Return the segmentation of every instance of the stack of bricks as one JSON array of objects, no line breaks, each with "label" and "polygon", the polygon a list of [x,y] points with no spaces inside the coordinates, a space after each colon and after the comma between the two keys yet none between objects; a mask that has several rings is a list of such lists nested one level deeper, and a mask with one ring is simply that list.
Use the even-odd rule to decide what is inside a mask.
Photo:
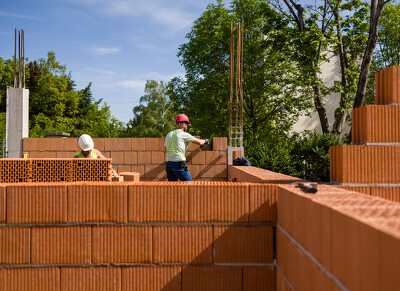
[{"label": "stack of bricks", "polygon": [[276,233],[277,257],[277,282],[278,290],[400,290],[400,281],[397,274],[400,267],[400,204],[355,192],[326,185],[318,185],[318,192],[314,194],[308,194],[293,186],[287,185],[278,187],[278,219]]},{"label": "stack of bricks", "polygon": [[0,290],[197,290],[276,290],[276,269],[274,265],[274,226],[277,218],[276,197],[277,185],[267,184],[216,182],[143,182],[114,184],[98,182],[17,184],[0,186]]},{"label": "stack of bricks", "polygon": [[[164,144],[164,138],[94,138],[95,148],[102,152],[105,157],[112,159],[113,166],[118,173],[125,172],[139,172],[141,180],[166,180],[165,162],[166,154],[166,150]],[[207,150],[203,145],[203,150],[196,144],[190,144],[186,155],[187,161],[193,180],[212,181],[227,181],[227,137],[213,137],[213,150]],[[76,138],[25,138],[23,141],[23,151],[27,153],[30,158],[70,158],[79,151]]]},{"label": "stack of bricks", "polygon": [[282,184],[288,184],[302,182],[308,182],[299,178],[286,175],[259,168],[251,166],[235,166],[229,165],[228,170],[228,181],[237,182],[250,182],[259,183]]},{"label": "stack of bricks", "polygon": [[357,108],[352,111],[352,139],[353,145],[335,146],[331,147],[331,182],[341,187],[390,200],[400,202],[400,80],[400,66],[392,66],[376,74],[375,79],[375,105],[368,105]]},{"label": "stack of bricks", "polygon": [[28,159],[0,159],[0,183],[43,182],[66,182],[89,181],[111,181],[112,172],[111,159],[94,160],[92,159],[76,159],[72,158],[68,159],[38,159],[30,158]]}]

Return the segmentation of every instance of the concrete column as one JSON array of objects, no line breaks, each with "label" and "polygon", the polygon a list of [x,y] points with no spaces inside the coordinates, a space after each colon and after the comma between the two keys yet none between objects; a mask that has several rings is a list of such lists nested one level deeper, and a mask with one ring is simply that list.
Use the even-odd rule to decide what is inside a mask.
[{"label": "concrete column", "polygon": [[22,139],[29,136],[29,90],[24,88],[17,88],[7,87],[6,120],[6,143],[7,151],[6,158],[23,158],[23,148]]}]

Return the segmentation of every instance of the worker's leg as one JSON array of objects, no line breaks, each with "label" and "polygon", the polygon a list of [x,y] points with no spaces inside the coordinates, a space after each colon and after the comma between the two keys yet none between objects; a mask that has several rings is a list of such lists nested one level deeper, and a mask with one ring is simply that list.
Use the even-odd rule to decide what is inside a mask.
[{"label": "worker's leg", "polygon": [[175,173],[180,181],[192,181],[192,179],[189,171],[186,165],[184,166],[186,167],[178,169]]},{"label": "worker's leg", "polygon": [[168,181],[178,181],[178,178],[175,172],[178,168],[179,166],[174,165],[177,163],[167,162],[166,165],[166,169]]}]

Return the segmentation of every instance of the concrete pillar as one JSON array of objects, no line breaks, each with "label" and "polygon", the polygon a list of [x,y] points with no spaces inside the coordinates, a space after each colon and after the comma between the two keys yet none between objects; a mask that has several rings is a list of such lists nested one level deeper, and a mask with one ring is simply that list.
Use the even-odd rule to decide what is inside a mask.
[{"label": "concrete pillar", "polygon": [[23,158],[23,148],[22,139],[29,136],[29,90],[24,88],[17,88],[7,87],[6,120],[6,143],[7,151],[6,158]]}]

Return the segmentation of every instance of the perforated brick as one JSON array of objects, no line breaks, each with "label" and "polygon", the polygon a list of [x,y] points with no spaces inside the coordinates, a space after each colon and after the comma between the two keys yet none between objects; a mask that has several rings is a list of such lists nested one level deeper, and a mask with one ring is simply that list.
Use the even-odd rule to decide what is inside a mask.
[{"label": "perforated brick", "polygon": [[32,182],[64,182],[71,181],[71,167],[72,159],[30,159],[31,165],[31,176]]},{"label": "perforated brick", "polygon": [[7,186],[7,223],[63,223],[67,221],[67,188],[65,185],[55,184],[47,184],[37,183],[39,184],[17,185],[11,185]]},{"label": "perforated brick", "polygon": [[106,267],[101,266],[99,267],[65,267],[61,268],[61,291],[67,291],[84,290],[93,291],[102,290],[119,291],[121,284],[121,269],[118,267],[114,267],[110,266]]},{"label": "perforated brick", "polygon": [[0,183],[10,183],[27,182],[31,180],[31,172],[30,163],[28,159],[0,159]]},{"label": "perforated brick", "polygon": [[31,259],[31,263],[36,264],[87,264],[91,263],[91,227],[85,226],[71,226],[67,227],[32,227]]},{"label": "perforated brick", "polygon": [[[56,267],[50,267],[52,268],[44,267],[32,267],[34,268],[29,267],[27,268],[9,268],[1,269],[0,280],[0,290],[18,290],[41,291],[60,291],[60,269]],[[3,278],[1,281],[1,275]]]},{"label": "perforated brick", "polygon": [[154,250],[153,259],[155,263],[212,263],[212,244],[213,240],[212,233],[212,226],[154,226],[153,231],[153,246]]},{"label": "perforated brick", "polygon": [[392,66],[379,72],[375,76],[375,104],[379,105],[390,104],[400,104],[400,66]]},{"label": "perforated brick", "polygon": [[92,237],[93,251],[92,255],[94,263],[149,263],[152,259],[152,226],[94,226],[93,229],[93,239]]},{"label": "perforated brick", "polygon": [[121,290],[133,291],[134,290],[162,290],[166,291],[173,290],[181,290],[181,266],[138,266],[136,267],[130,267],[122,268],[122,286]]},{"label": "perforated brick", "polygon": [[31,238],[30,233],[30,229],[27,227],[0,227],[0,264],[28,264],[30,261],[30,240]]},{"label": "perforated brick", "polygon": [[72,182],[83,181],[111,181],[111,159],[73,159],[71,173],[72,171]]}]

